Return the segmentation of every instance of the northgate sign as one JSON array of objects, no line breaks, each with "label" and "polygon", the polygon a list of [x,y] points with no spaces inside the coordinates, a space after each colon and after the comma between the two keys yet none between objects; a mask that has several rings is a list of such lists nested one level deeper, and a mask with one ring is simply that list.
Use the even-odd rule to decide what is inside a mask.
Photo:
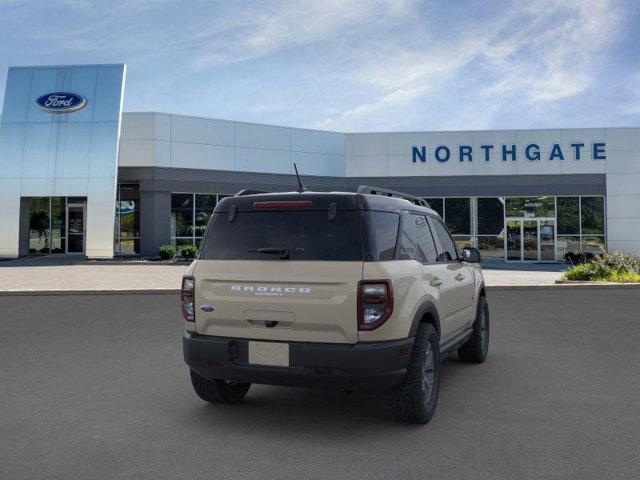
[{"label": "northgate sign", "polygon": [[[570,143],[568,152],[563,150],[560,144],[556,143],[552,144],[549,150],[549,154],[544,156],[549,160],[565,160],[566,156],[577,161],[589,156],[592,160],[606,160],[605,142],[595,142],[588,146],[583,143]],[[480,145],[481,152],[474,152],[485,161],[490,161],[491,153],[495,150],[501,152],[501,161],[517,161],[520,153],[527,161],[540,161],[542,157],[540,145],[535,143],[531,143],[526,145],[522,151],[518,151],[516,145],[500,145],[498,150],[494,145]],[[459,162],[474,161],[474,154],[473,147],[469,145],[461,145],[456,149],[443,145],[438,145],[433,152],[433,158],[439,162],[447,162],[456,154]],[[425,163],[427,159],[427,146],[412,146],[412,163],[420,162]]]}]

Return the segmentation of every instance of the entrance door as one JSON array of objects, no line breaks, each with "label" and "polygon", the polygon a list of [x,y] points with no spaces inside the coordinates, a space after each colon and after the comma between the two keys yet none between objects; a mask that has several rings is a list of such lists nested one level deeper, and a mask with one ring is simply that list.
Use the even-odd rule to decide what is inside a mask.
[{"label": "entrance door", "polygon": [[522,238],[522,261],[538,261],[538,222],[534,220],[528,220],[526,221],[521,221],[523,233]]},{"label": "entrance door", "polygon": [[553,262],[556,258],[556,223],[552,220],[540,220],[540,259],[544,262]]},{"label": "entrance door", "polygon": [[72,254],[83,254],[85,250],[85,204],[81,203],[68,203],[66,212],[67,218],[67,253]]},{"label": "entrance door", "polygon": [[505,253],[505,259],[508,261],[555,261],[555,219],[507,219],[506,224]]},{"label": "entrance door", "polygon": [[506,237],[505,256],[507,261],[518,261],[522,260],[522,222],[519,220],[508,220],[506,223]]}]

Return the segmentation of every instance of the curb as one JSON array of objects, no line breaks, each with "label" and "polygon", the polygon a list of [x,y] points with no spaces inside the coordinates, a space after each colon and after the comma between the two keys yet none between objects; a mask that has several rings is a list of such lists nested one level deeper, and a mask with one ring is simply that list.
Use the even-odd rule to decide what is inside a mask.
[{"label": "curb", "polygon": [[94,261],[90,260],[83,260],[73,263],[76,265],[116,265],[129,266],[133,265],[154,266],[189,266],[192,262],[192,260],[186,261],[187,260],[171,261],[133,261],[129,262],[123,261],[98,260]]},{"label": "curb", "polygon": [[591,281],[584,281],[562,280],[556,280],[555,283],[557,285],[587,285],[610,286],[614,285],[617,286],[622,286],[622,285],[630,287],[636,287],[640,286],[640,283],[636,282],[613,282]]},{"label": "curb", "polygon": [[90,290],[14,290],[0,291],[0,297],[9,296],[53,296],[76,295],[153,295],[174,294],[176,295],[180,293],[180,289],[133,289],[111,290]]},{"label": "curb", "polygon": [[488,290],[587,290],[610,289],[636,289],[640,288],[640,283],[599,283],[581,282],[579,283],[560,283],[541,285],[508,285],[502,286],[498,285],[492,286],[484,286]]}]

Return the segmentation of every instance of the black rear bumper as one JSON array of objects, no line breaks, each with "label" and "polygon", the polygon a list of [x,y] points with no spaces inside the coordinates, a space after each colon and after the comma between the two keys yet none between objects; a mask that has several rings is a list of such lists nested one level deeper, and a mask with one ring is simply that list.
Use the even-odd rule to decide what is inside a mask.
[{"label": "black rear bumper", "polygon": [[351,344],[337,344],[294,342],[289,342],[290,367],[282,367],[254,365],[248,363],[248,339],[240,339],[200,335],[185,331],[183,338],[183,351],[185,361],[190,368],[203,377],[210,379],[221,379],[245,383],[253,383],[275,385],[350,389],[370,393],[385,393],[398,386],[404,378],[413,344],[413,337],[400,340]]}]

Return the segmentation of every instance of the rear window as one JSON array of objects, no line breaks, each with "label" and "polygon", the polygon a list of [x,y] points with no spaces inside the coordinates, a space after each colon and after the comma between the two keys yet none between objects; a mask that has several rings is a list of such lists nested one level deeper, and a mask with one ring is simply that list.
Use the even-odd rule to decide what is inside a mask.
[{"label": "rear window", "polygon": [[357,211],[338,211],[335,219],[329,220],[328,211],[288,211],[238,212],[234,221],[230,223],[228,213],[215,213],[201,251],[200,259],[221,260],[281,260],[281,253],[270,253],[264,249],[286,250],[289,260],[356,261],[363,261],[362,235]]}]

